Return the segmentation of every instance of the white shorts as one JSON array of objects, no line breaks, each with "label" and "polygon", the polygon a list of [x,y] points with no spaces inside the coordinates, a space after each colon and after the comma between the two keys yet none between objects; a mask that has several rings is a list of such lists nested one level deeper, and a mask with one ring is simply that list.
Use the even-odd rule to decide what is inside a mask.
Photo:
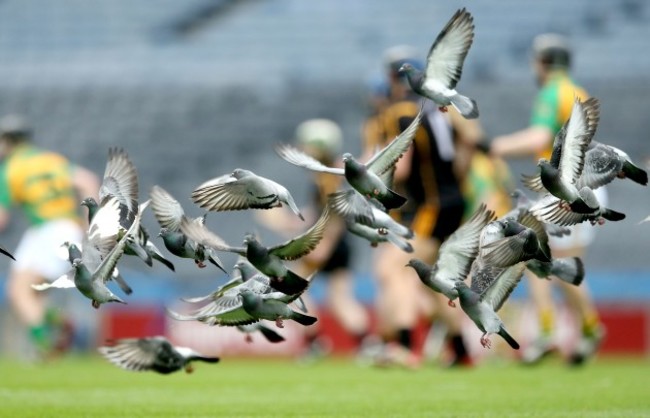
[{"label": "white shorts", "polygon": [[12,265],[12,269],[21,270],[29,270],[37,272],[46,279],[52,281],[64,274],[70,269],[70,264],[66,257],[62,257],[62,244],[66,241],[77,243],[81,242],[83,235],[82,229],[75,221],[65,219],[63,220],[50,221],[42,224],[29,227],[22,237],[14,254],[16,260]]},{"label": "white shorts", "polygon": [[[569,227],[571,235],[560,237],[549,236],[549,244],[551,249],[564,250],[575,248],[586,248],[592,243],[595,238],[599,225],[593,225],[588,221]],[[605,187],[601,187],[593,191],[601,206],[607,206],[608,202],[608,195]]]}]

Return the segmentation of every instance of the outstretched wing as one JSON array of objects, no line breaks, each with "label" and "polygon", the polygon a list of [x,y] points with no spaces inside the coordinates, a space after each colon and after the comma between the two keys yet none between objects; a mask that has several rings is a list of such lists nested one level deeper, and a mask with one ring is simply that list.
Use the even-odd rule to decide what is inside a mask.
[{"label": "outstretched wing", "polygon": [[421,121],[423,113],[423,105],[423,101],[416,116],[406,129],[402,132],[380,151],[373,156],[366,164],[367,168],[378,175],[382,175],[393,168],[397,162],[408,149],[411,145]]},{"label": "outstretched wing", "polygon": [[230,246],[221,238],[206,228],[203,223],[188,219],[188,218],[184,216],[180,224],[180,230],[190,239],[198,243],[215,249],[219,251],[233,252],[243,256],[247,255],[245,247],[234,247]]},{"label": "outstretched wing", "polygon": [[136,371],[143,371],[150,370],[156,361],[158,355],[163,352],[169,353],[170,356],[177,355],[172,345],[167,340],[162,337],[150,337],[152,338],[132,339],[122,339],[117,341],[112,345],[99,347],[98,350],[106,359],[117,366],[127,370]]},{"label": "outstretched wing", "polygon": [[524,262],[521,262],[509,267],[504,270],[499,275],[481,295],[481,300],[487,302],[495,312],[499,310],[503,304],[507,299],[521,279],[524,271],[526,267]]},{"label": "outstretched wing", "polygon": [[329,206],[326,205],[320,217],[315,224],[304,233],[285,243],[268,248],[269,253],[270,253],[285,260],[294,260],[303,257],[313,250],[318,244],[322,238],[328,221],[330,217]]},{"label": "outstretched wing", "polygon": [[314,171],[340,175],[344,175],[344,168],[335,168],[326,166],[307,154],[289,145],[283,144],[278,144],[275,148],[276,153],[287,162]]},{"label": "outstretched wing", "polygon": [[596,130],[599,120],[599,104],[597,99],[593,98],[588,99],[583,103],[576,97],[572,110],[570,118],[565,125],[566,131],[563,144],[558,168],[560,172],[561,181],[565,184],[575,184],[578,180],[583,170],[587,148]]},{"label": "outstretched wing", "polygon": [[624,162],[616,152],[608,146],[601,143],[594,145],[592,141],[592,145],[586,152],[584,168],[581,176],[577,183],[577,187],[579,190],[586,186],[593,190],[603,186],[613,181],[622,170]]},{"label": "outstretched wing", "polygon": [[454,89],[461,77],[463,64],[474,38],[474,28],[473,19],[470,13],[463,8],[457,11],[448,22],[439,34],[430,49],[427,58],[427,63],[425,71],[426,75],[426,79],[434,79],[443,83],[448,89]]},{"label": "outstretched wing", "polygon": [[334,212],[345,219],[351,219],[365,225],[371,226],[374,222],[373,207],[366,197],[362,195],[354,189],[350,189],[337,192],[328,195],[328,205],[332,210]]},{"label": "outstretched wing", "polygon": [[184,211],[180,203],[169,194],[166,190],[159,186],[155,185],[151,189],[150,193],[152,210],[161,227],[166,228],[171,231],[179,231],[180,229],[181,220],[185,217]]}]

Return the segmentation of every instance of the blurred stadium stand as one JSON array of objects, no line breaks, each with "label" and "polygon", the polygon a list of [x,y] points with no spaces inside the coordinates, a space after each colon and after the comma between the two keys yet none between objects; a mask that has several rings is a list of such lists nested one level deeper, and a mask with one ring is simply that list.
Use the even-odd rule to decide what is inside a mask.
[{"label": "blurred stadium stand", "polygon": [[[306,203],[305,172],[280,160],[271,150],[274,143],[291,140],[294,127],[305,118],[328,117],[340,123],[347,138],[346,150],[359,152],[359,129],[366,112],[365,99],[370,81],[381,73],[382,51],[395,44],[412,44],[425,55],[434,37],[460,3],[422,0],[374,0],[313,2],[298,0],[161,0],[154,2],[142,0],[58,0],[4,0],[0,2],[0,113],[22,112],[33,122],[38,142],[68,155],[72,159],[102,174],[108,146],[125,146],[138,168],[143,199],[153,184],[160,184],[182,201],[190,215],[201,213],[189,201],[190,190],[204,180],[239,167],[249,167],[286,185],[301,203]],[[650,95],[650,56],[647,45],[650,36],[650,3],[643,0],[604,0],[494,1],[468,0],[462,3],[475,15],[476,37],[463,71],[462,90],[477,99],[481,108],[481,120],[489,136],[509,132],[526,125],[535,88],[529,65],[528,47],[535,34],[553,30],[569,35],[576,51],[574,76],[602,101],[602,117],[597,138],[623,148],[640,163],[650,156],[647,139],[650,128],[647,99]],[[628,295],[637,300],[650,300],[650,270],[647,257],[648,225],[636,226],[650,211],[649,191],[629,182],[617,182],[609,188],[612,208],[625,211],[627,220],[601,227],[599,237],[587,256],[588,280],[600,302],[624,304]],[[198,270],[189,260],[175,260],[178,273],[174,277],[159,264],[149,270],[137,260],[125,260],[124,270],[135,276],[133,302],[168,302],[181,295],[207,291],[220,276],[210,269]],[[248,213],[210,214],[208,223],[228,240],[237,244],[254,216]],[[362,298],[371,301],[370,250],[358,240],[357,260]],[[1,243],[13,249],[25,224],[18,215]],[[535,169],[528,160],[514,163],[514,174]],[[264,241],[272,242],[280,238],[260,228]],[[151,230],[158,230],[150,214],[144,222]],[[6,271],[8,261],[0,258],[0,271]],[[0,289],[0,309],[8,307]],[[646,350],[649,319],[645,310]]]}]

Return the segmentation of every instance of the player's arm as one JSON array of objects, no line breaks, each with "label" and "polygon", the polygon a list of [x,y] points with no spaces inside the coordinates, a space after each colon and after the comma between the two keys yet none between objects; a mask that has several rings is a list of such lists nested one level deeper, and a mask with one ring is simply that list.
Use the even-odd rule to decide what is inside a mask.
[{"label": "player's arm", "polygon": [[452,107],[448,113],[451,124],[456,134],[455,139],[455,157],[453,163],[454,172],[457,178],[462,182],[469,171],[473,155],[477,145],[484,139],[484,133],[478,119],[466,119]]},{"label": "player's arm", "polygon": [[539,94],[535,102],[529,127],[511,134],[494,138],[490,146],[490,151],[492,155],[504,157],[517,157],[533,155],[542,153],[550,148],[554,138],[554,132],[559,131],[558,123],[559,101],[556,89],[546,89]]}]

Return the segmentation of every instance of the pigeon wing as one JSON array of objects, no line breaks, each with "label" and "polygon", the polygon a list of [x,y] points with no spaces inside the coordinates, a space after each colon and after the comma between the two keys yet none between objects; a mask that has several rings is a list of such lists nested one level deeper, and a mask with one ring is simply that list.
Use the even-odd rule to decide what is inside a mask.
[{"label": "pigeon wing", "polygon": [[578,190],[584,187],[592,189],[596,189],[605,185],[613,181],[622,170],[624,161],[620,157],[615,151],[606,145],[602,144],[597,144],[586,151],[585,162],[581,176],[577,183]]},{"label": "pigeon wing", "polygon": [[542,183],[541,178],[539,174],[530,175],[522,174],[521,177],[522,184],[527,188],[532,191],[539,193],[545,192],[546,190]]},{"label": "pigeon wing", "polygon": [[381,175],[390,170],[392,170],[395,165],[411,145],[421,121],[423,113],[422,105],[424,100],[416,116],[406,129],[402,132],[380,151],[373,156],[366,164],[367,168],[376,174]]},{"label": "pigeon wing", "polygon": [[512,292],[521,279],[525,268],[525,263],[521,262],[509,267],[502,271],[499,275],[481,295],[481,301],[488,303],[495,312],[499,310]]},{"label": "pigeon wing", "polygon": [[233,252],[243,256],[247,255],[245,247],[234,247],[230,246],[221,238],[206,228],[202,222],[198,222],[184,217],[183,218],[180,224],[180,230],[189,238],[197,243],[213,248],[219,251]]},{"label": "pigeon wing", "polygon": [[268,249],[268,252],[284,260],[295,260],[306,255],[316,247],[322,238],[326,227],[330,217],[329,208],[326,205],[320,217],[315,224],[304,233],[283,244],[277,245]]},{"label": "pigeon wing", "polygon": [[152,210],[161,227],[166,228],[171,231],[179,231],[181,221],[185,216],[184,210],[178,201],[169,194],[166,190],[159,186],[156,185],[151,188],[150,194]]},{"label": "pigeon wing", "polygon": [[102,204],[108,198],[112,197],[117,198],[122,205],[126,206],[129,213],[133,213],[137,210],[138,204],[138,185],[137,170],[125,151],[118,148],[109,148],[109,155],[102,183],[99,192],[100,203]]},{"label": "pigeon wing", "polygon": [[583,102],[576,98],[572,110],[571,115],[566,124],[566,132],[562,149],[558,168],[560,172],[561,181],[567,184],[575,184],[578,180],[583,170],[586,152],[598,124],[599,118],[599,105],[597,99],[591,98]]},{"label": "pigeon wing", "polygon": [[307,154],[289,145],[283,144],[279,144],[274,148],[277,154],[286,161],[294,165],[306,168],[313,171],[321,172],[339,175],[344,175],[345,173],[344,168],[335,168],[326,166]]},{"label": "pigeon wing", "polygon": [[463,65],[465,59],[474,39],[474,28],[473,19],[470,13],[463,8],[457,11],[442,30],[429,50],[425,72],[425,79],[430,80],[438,80],[444,84],[448,89],[454,89],[461,77]]},{"label": "pigeon wing", "polygon": [[365,197],[353,189],[346,190],[333,193],[328,196],[328,205],[332,210],[335,213],[345,219],[351,219],[359,223],[370,226],[374,223],[373,206]]}]

